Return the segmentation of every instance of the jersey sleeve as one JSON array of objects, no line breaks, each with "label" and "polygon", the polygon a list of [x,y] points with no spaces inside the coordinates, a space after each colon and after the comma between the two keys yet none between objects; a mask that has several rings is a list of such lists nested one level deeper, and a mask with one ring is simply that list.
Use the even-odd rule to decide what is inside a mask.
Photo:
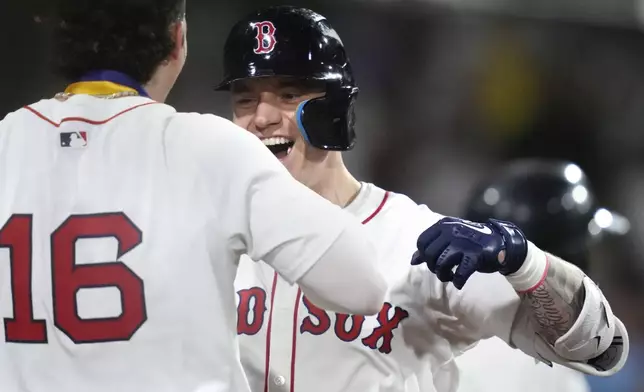
[{"label": "jersey sleeve", "polygon": [[281,163],[254,135],[226,120],[212,116],[201,116],[209,132],[201,132],[201,141],[196,147],[196,157],[213,189],[213,202],[221,219],[221,224],[231,239],[231,245],[255,261],[262,260],[268,263],[290,283],[296,282],[316,263],[338,238],[347,225],[352,224],[350,215],[318,195],[294,179]]}]

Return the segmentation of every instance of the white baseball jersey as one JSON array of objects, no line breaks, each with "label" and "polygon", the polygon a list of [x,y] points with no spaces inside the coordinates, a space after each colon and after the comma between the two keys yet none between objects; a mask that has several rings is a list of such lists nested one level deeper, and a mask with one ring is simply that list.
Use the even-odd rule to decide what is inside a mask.
[{"label": "white baseball jersey", "polygon": [[[3,318],[0,348],[0,391],[5,392],[129,392],[215,392],[248,391],[248,383],[241,367],[237,342],[234,279],[240,255],[247,252],[254,259],[274,259],[273,266],[289,281],[297,281],[333,244],[352,217],[295,181],[286,170],[256,138],[226,120],[210,115],[178,113],[171,107],[140,96],[108,100],[78,94],[63,102],[47,99],[8,115],[0,124],[0,311]],[[286,220],[276,230],[275,222]],[[317,232],[326,225],[326,233]]]},{"label": "white baseball jersey", "polygon": [[242,259],[235,284],[238,304],[238,332],[241,348],[241,358],[253,392],[411,392],[454,391],[458,381],[458,371],[453,358],[482,337],[494,334],[509,339],[510,329],[519,299],[507,280],[499,274],[475,274],[461,292],[452,286],[441,282],[423,266],[411,266],[410,261],[415,250],[418,235],[442,217],[402,195],[385,191],[371,184],[363,184],[361,191],[346,210],[364,223],[379,248],[379,259],[372,264],[387,277],[390,289],[382,310],[378,315],[369,317],[338,314],[321,310],[308,301],[297,288],[284,281],[267,265]]},{"label": "white baseball jersey", "polygon": [[476,346],[457,358],[456,362],[460,371],[460,380],[458,392],[591,392],[585,377],[582,373],[554,363],[552,368],[526,355],[517,349],[513,349],[500,339],[494,337],[479,342]]}]

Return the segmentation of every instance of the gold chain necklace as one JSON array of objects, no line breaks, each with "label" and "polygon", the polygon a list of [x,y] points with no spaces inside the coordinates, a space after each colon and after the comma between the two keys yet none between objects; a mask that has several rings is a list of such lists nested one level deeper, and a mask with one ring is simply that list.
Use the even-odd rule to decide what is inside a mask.
[{"label": "gold chain necklace", "polygon": [[[126,91],[122,92],[119,92],[111,94],[90,94],[93,96],[98,98],[107,99],[113,99],[130,96],[139,96],[138,92],[134,91]],[[77,94],[73,93],[59,92],[53,97],[58,100],[64,101],[68,99],[72,96]]]}]

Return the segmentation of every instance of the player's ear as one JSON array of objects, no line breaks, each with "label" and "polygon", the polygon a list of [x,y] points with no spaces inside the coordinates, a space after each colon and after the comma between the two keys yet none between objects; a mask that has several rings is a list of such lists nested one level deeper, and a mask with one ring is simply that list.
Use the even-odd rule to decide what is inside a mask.
[{"label": "player's ear", "polygon": [[174,60],[178,59],[187,55],[187,25],[185,19],[178,21],[171,26],[171,32],[173,40],[175,44],[170,56]]}]

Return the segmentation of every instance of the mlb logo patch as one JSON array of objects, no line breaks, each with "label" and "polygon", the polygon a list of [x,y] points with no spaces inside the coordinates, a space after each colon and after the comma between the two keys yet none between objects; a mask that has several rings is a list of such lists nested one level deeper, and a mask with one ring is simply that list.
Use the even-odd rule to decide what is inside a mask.
[{"label": "mlb logo patch", "polygon": [[87,146],[87,132],[83,131],[76,132],[60,132],[60,147],[77,148],[83,148]]}]

